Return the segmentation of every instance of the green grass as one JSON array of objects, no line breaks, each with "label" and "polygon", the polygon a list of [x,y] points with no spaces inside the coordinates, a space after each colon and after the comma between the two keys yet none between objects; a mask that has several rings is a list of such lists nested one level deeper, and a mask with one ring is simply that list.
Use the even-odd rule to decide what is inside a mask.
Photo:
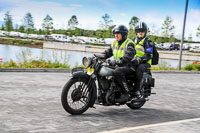
[{"label": "green grass", "polygon": [[[52,68],[67,69],[79,67],[81,67],[86,68],[82,65],[77,64],[79,63],[75,63],[75,64],[72,68],[68,63],[68,61],[64,63],[57,62],[53,62],[49,60],[48,61],[41,59],[37,60],[27,60],[23,62],[18,62],[20,63],[15,62],[12,60],[11,60],[7,62],[0,62],[0,68]],[[155,67],[153,66],[152,65],[151,70],[169,70],[167,71],[171,70],[172,71],[177,70],[176,68],[168,67],[167,67],[168,65],[164,62],[165,63],[160,63],[162,64],[157,66],[159,67]],[[200,64],[187,64],[189,65],[185,65],[182,70],[191,71],[200,71]]]},{"label": "green grass", "polygon": [[20,63],[22,62],[17,63],[12,60],[8,61],[10,62],[6,62],[0,63],[0,68],[56,68],[65,69],[69,69],[70,67],[70,65],[62,63],[49,61],[41,60],[34,60],[26,62]]}]

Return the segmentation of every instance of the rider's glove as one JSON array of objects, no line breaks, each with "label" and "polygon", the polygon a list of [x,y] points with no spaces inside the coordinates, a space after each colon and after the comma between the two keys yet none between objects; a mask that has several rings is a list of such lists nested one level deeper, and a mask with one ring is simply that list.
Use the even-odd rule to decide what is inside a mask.
[{"label": "rider's glove", "polygon": [[117,60],[108,60],[108,64],[111,66],[121,65],[122,63],[122,61],[120,60],[115,61]]},{"label": "rider's glove", "polygon": [[108,64],[111,66],[115,66],[116,64],[116,60],[108,60]]},{"label": "rider's glove", "polygon": [[116,65],[121,66],[123,63],[121,59],[120,59],[116,61]]},{"label": "rider's glove", "polygon": [[134,65],[138,65],[142,63],[142,60],[139,58],[135,59],[134,59],[130,62]]}]

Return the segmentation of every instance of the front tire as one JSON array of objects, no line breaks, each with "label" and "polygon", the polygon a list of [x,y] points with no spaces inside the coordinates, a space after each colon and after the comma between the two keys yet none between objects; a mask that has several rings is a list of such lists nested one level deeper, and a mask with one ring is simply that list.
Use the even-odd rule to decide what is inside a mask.
[{"label": "front tire", "polygon": [[62,105],[66,112],[67,112],[73,115],[78,115],[84,113],[90,106],[91,101],[92,97],[91,91],[88,91],[93,88],[88,88],[87,84],[88,82],[89,81],[85,78],[73,78],[69,80],[64,87],[61,95],[61,99]]}]

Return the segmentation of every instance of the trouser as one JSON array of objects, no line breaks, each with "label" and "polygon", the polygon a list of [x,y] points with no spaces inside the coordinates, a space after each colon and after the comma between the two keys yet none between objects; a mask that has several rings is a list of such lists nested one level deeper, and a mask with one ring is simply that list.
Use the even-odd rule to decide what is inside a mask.
[{"label": "trouser", "polygon": [[128,85],[127,86],[126,76],[129,75],[135,74],[134,73],[134,72],[131,68],[127,66],[122,66],[124,67],[119,67],[115,69],[114,74],[115,77],[117,82],[120,87],[120,88],[124,89],[128,92],[129,92]]},{"label": "trouser", "polygon": [[143,73],[148,71],[148,68],[152,67],[149,65],[151,64],[146,63],[145,64],[141,64],[137,65],[135,73],[136,77],[135,87],[136,91],[140,90],[140,84],[143,77]]}]

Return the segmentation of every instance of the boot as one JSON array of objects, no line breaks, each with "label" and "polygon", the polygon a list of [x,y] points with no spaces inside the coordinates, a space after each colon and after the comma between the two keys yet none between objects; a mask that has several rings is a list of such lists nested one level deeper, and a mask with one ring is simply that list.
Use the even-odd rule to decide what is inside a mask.
[{"label": "boot", "polygon": [[135,86],[136,90],[135,88],[135,96],[138,98],[142,97],[141,96],[140,87],[140,83],[136,83]]},{"label": "boot", "polygon": [[126,91],[122,92],[120,97],[115,100],[116,102],[121,103],[128,101],[130,97],[128,86],[126,82],[124,81],[123,83],[122,81],[123,87],[125,90]]},{"label": "boot", "polygon": [[115,98],[115,102],[119,103],[123,103],[128,101],[130,96],[129,95],[127,92],[122,92],[124,93],[121,93],[120,97],[116,99]]},{"label": "boot", "polygon": [[137,98],[140,98],[141,96],[140,90],[136,90],[135,95]]}]

